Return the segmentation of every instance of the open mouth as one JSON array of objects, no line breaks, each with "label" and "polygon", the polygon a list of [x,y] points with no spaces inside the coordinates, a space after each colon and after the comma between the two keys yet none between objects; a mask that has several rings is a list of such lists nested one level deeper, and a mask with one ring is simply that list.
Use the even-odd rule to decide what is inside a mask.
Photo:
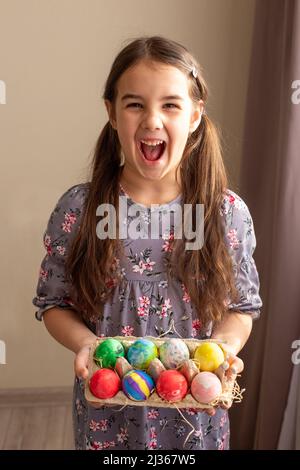
[{"label": "open mouth", "polygon": [[154,143],[149,144],[144,141],[139,141],[138,144],[139,149],[143,157],[148,161],[156,161],[160,159],[164,153],[166,146],[166,142],[164,141],[158,141]]}]

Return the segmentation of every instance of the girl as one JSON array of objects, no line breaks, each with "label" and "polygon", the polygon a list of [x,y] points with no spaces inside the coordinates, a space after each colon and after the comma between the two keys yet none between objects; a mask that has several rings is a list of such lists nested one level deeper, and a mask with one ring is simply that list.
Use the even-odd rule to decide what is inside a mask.
[{"label": "girl", "polygon": [[[248,339],[254,318],[259,316],[261,304],[258,275],[252,255],[256,244],[251,216],[247,207],[240,197],[228,189],[217,131],[205,111],[207,88],[198,63],[185,47],[171,40],[158,36],[138,38],[125,47],[116,57],[105,85],[104,98],[109,118],[101,133],[96,146],[90,182],[73,186],[62,195],[52,213],[43,239],[47,253],[42,262],[34,305],[39,307],[36,316],[39,321],[43,318],[47,328],[54,338],[75,353],[74,416],[75,445],[77,449],[182,449],[190,428],[175,409],[127,406],[121,412],[109,407],[93,408],[86,403],[84,396],[84,379],[88,377],[87,362],[90,345],[100,336],[131,335],[141,337],[174,334],[174,329],[183,338],[214,338],[225,341],[231,367],[226,373],[233,378],[243,369],[243,361],[236,356]],[[102,203],[111,203],[119,212],[119,196],[123,196],[129,208],[135,203],[139,205],[141,217],[150,234],[150,217],[157,210],[160,216],[165,211],[171,212],[178,205],[191,204],[194,212],[197,204],[204,204],[204,243],[201,249],[187,251],[185,234],[181,239],[174,237],[174,230],[161,231],[159,238],[99,238],[96,233],[97,221],[96,208]],[[183,413],[195,429],[185,444],[186,449],[229,449],[228,411],[222,407],[202,412],[187,408]],[[126,225],[132,220],[129,216],[119,220]]]}]

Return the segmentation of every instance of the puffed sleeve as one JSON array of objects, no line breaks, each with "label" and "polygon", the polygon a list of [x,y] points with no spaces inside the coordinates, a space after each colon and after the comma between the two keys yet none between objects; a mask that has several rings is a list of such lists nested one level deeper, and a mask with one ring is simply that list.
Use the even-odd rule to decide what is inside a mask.
[{"label": "puffed sleeve", "polygon": [[36,295],[32,300],[33,305],[39,308],[35,314],[37,320],[42,320],[43,313],[50,308],[57,306],[63,308],[72,308],[72,301],[70,297],[70,285],[65,275],[65,262],[68,251],[72,241],[79,227],[83,209],[84,203],[88,189],[88,183],[74,186],[67,190],[60,198],[50,216],[43,238],[46,254],[41,263],[36,291]]},{"label": "puffed sleeve", "polygon": [[253,255],[256,245],[256,239],[251,215],[247,206],[240,196],[239,196],[232,191],[227,189],[220,212],[224,223],[224,230],[225,242],[232,259],[236,285],[239,295],[237,303],[232,303],[229,298],[228,305],[229,310],[236,311],[251,315],[253,319],[259,318],[262,305],[262,301],[259,292],[260,283],[259,282],[259,277]]}]

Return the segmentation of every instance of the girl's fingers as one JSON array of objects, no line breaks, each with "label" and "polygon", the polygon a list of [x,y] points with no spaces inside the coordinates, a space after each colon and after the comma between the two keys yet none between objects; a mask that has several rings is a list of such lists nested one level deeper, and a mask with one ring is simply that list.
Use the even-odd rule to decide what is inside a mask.
[{"label": "girl's fingers", "polygon": [[[225,360],[222,365],[218,368],[217,373],[221,381],[230,381],[234,382],[238,374],[242,372],[244,368],[244,363],[242,359],[231,352],[227,349],[225,345],[222,345],[223,353],[224,351]],[[223,373],[222,369],[225,369],[225,372]]]},{"label": "girl's fingers", "polygon": [[75,357],[74,362],[74,367],[75,373],[78,378],[86,379],[88,376],[88,363],[90,348],[89,346],[83,346],[85,347],[81,348]]},{"label": "girl's fingers", "polygon": [[[225,358],[224,362],[218,368],[215,372],[222,384],[222,389],[232,390],[233,386],[238,374],[242,372],[244,368],[244,364],[241,358],[240,358],[221,345],[223,350]],[[220,406],[220,408],[228,410],[232,405],[232,400],[228,400],[225,404],[224,401]]]},{"label": "girl's fingers", "polygon": [[214,372],[218,377],[222,383],[224,379],[226,371],[228,370],[230,366],[227,360],[225,360]]},{"label": "girl's fingers", "polygon": [[235,356],[234,356],[231,361],[230,366],[226,372],[225,375],[225,380],[230,382],[233,384],[236,379],[238,374],[242,372],[244,368],[244,364],[243,362],[239,357]]},{"label": "girl's fingers", "polygon": [[241,358],[235,355],[227,350],[227,351],[223,349],[223,350],[225,354],[225,360],[222,366],[224,367],[225,366],[229,365],[229,367],[225,367],[228,369],[226,373],[226,375],[229,373],[238,374],[242,372],[244,368],[244,364]]}]

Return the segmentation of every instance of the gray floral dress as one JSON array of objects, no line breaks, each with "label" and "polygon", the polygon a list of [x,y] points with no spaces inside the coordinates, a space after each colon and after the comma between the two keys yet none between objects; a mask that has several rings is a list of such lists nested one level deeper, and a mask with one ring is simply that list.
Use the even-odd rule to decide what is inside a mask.
[{"label": "gray floral dress", "polygon": [[[114,286],[112,299],[105,304],[103,319],[89,322],[88,327],[98,336],[158,336],[169,329],[172,323],[181,337],[202,339],[211,336],[211,327],[204,329],[195,313],[184,284],[175,280],[168,282],[166,271],[166,261],[171,250],[174,231],[171,224],[170,230],[160,232],[160,238],[123,238],[125,258],[117,260],[122,277],[121,284]],[[105,449],[125,450],[152,449],[179,449],[229,449],[229,428],[228,411],[221,409],[212,417],[192,409],[182,410],[184,417],[194,426],[194,432],[186,439],[192,428],[183,419],[176,409],[128,406],[120,411],[116,408],[103,407],[96,409],[89,406],[84,397],[84,380],[74,378],[73,415],[75,445],[76,449],[100,450]],[[84,202],[90,182],[71,187],[61,196],[51,215],[43,238],[46,253],[41,265],[36,294],[32,302],[37,307],[36,318],[42,320],[43,313],[48,309],[55,306],[66,308],[72,307],[68,282],[65,278],[64,265],[69,246],[80,224]],[[230,310],[238,309],[256,319],[259,315],[262,303],[259,294],[259,281],[255,263],[252,256],[256,243],[251,215],[244,201],[232,191],[226,190],[220,211],[225,227],[225,241],[233,260],[237,286],[240,296],[238,304],[229,304]],[[149,229],[153,211],[158,211],[160,217],[164,211],[172,211],[173,205],[180,204],[181,198],[180,194],[176,199],[167,204],[149,208],[140,204],[142,225]],[[134,202],[120,186],[119,190],[129,208]],[[129,210],[122,223],[128,225],[130,221]]]}]

